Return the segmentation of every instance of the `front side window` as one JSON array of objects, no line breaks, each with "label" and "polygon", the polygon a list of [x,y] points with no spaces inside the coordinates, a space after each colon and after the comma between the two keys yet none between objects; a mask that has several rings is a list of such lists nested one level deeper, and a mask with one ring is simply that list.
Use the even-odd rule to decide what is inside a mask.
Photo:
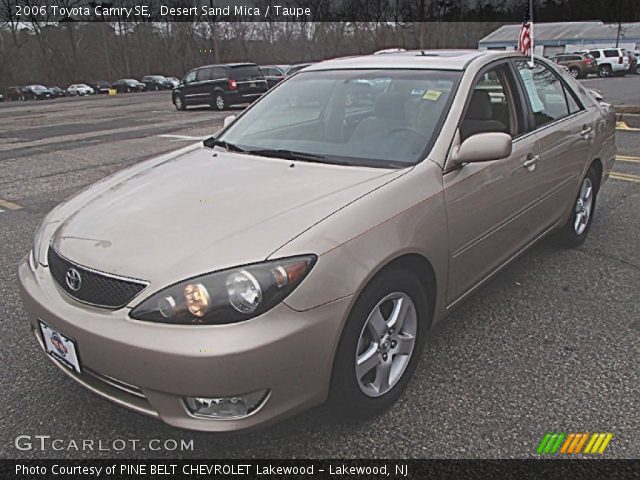
[{"label": "front side window", "polygon": [[187,74],[184,80],[184,83],[190,83],[195,81],[196,79],[196,71],[192,71]]},{"label": "front side window", "polygon": [[533,113],[536,127],[540,127],[547,124],[565,117],[569,115],[569,109],[563,84],[557,76],[548,68],[537,62],[532,70],[526,61],[517,61],[516,66],[524,84],[525,88]]},{"label": "front side window", "polygon": [[315,161],[373,166],[407,166],[420,161],[437,136],[442,119],[446,114],[461,72],[426,70],[363,70],[303,71],[272,91],[231,125],[219,138],[247,150],[278,149],[315,155]]},{"label": "front side window", "polygon": [[460,125],[461,141],[472,135],[480,133],[496,132],[505,133],[515,136],[519,133],[516,118],[516,111],[509,81],[510,74],[506,64],[492,69],[480,77],[471,94],[465,115]]}]

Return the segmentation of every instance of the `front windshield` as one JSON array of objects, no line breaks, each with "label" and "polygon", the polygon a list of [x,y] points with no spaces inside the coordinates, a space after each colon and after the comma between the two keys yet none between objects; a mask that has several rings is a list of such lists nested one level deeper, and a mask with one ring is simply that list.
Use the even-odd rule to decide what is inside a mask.
[{"label": "front windshield", "polygon": [[461,76],[460,72],[428,70],[379,70],[341,70],[301,72],[283,83],[233,123],[218,139],[246,150],[286,150],[316,155],[327,160],[342,159],[350,164],[374,166],[408,166],[422,160],[438,134],[442,119],[448,110],[455,86]]}]

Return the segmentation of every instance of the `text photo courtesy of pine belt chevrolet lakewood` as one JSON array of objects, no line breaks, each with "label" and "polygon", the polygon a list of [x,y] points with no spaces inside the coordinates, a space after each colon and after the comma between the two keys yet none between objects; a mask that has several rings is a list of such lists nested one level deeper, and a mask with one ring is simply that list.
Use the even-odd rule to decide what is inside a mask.
[{"label": "text photo courtesy of pine belt chevrolet lakewood", "polygon": [[207,431],[233,431],[269,424],[328,401],[340,415],[365,418],[391,406],[408,386],[431,327],[502,267],[548,233],[568,248],[581,245],[590,230],[598,192],[615,159],[613,109],[552,62],[511,52],[437,50],[383,54],[318,62],[287,78],[202,143],[136,165],[103,180],[54,208],[38,228],[32,250],[18,268],[21,292],[36,340],[62,370],[88,389],[123,406],[183,428]]}]

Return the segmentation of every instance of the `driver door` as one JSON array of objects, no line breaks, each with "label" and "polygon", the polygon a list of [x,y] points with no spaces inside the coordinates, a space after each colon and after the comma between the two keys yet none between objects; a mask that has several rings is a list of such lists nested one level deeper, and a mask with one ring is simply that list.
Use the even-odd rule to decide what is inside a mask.
[{"label": "driver door", "polygon": [[459,125],[458,134],[459,141],[463,141],[470,136],[487,132],[501,132],[510,134],[513,139],[511,156],[500,160],[466,164],[445,172],[443,179],[449,230],[449,271],[447,304],[451,306],[456,303],[537,237],[545,221],[536,207],[538,196],[538,173],[535,164],[540,154],[536,136],[528,132],[530,120],[512,67],[507,61],[489,66],[480,73],[467,99],[467,107]]}]

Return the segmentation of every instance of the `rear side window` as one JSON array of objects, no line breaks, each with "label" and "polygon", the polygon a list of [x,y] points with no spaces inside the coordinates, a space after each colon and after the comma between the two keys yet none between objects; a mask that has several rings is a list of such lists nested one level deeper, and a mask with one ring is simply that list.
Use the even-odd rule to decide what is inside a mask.
[{"label": "rear side window", "polygon": [[570,90],[566,85],[563,85],[567,102],[568,107],[569,109],[569,113],[572,114],[576,113],[581,110],[582,110],[582,108],[578,103],[574,96]]},{"label": "rear side window", "polygon": [[580,61],[581,59],[581,57],[579,56],[572,56],[568,57],[568,60],[575,61]]},{"label": "rear side window", "polygon": [[569,115],[569,108],[563,84],[557,76],[550,70],[537,62],[532,70],[526,61],[517,61],[516,65],[525,87],[534,115],[536,127],[540,127],[565,117]]},{"label": "rear side window", "polygon": [[241,81],[244,80],[262,79],[264,77],[258,66],[254,65],[244,65],[240,66],[231,67],[230,75],[233,79]]},{"label": "rear side window", "polygon": [[198,70],[196,74],[196,80],[199,81],[204,81],[209,80],[213,77],[211,77],[212,69],[210,68],[204,68],[199,70]]},{"label": "rear side window", "polygon": [[622,56],[617,50],[604,50],[604,56],[609,58],[613,57],[617,57]]},{"label": "rear side window", "polygon": [[214,67],[212,70],[211,76],[213,80],[226,79],[227,77],[226,69],[223,67]]}]

